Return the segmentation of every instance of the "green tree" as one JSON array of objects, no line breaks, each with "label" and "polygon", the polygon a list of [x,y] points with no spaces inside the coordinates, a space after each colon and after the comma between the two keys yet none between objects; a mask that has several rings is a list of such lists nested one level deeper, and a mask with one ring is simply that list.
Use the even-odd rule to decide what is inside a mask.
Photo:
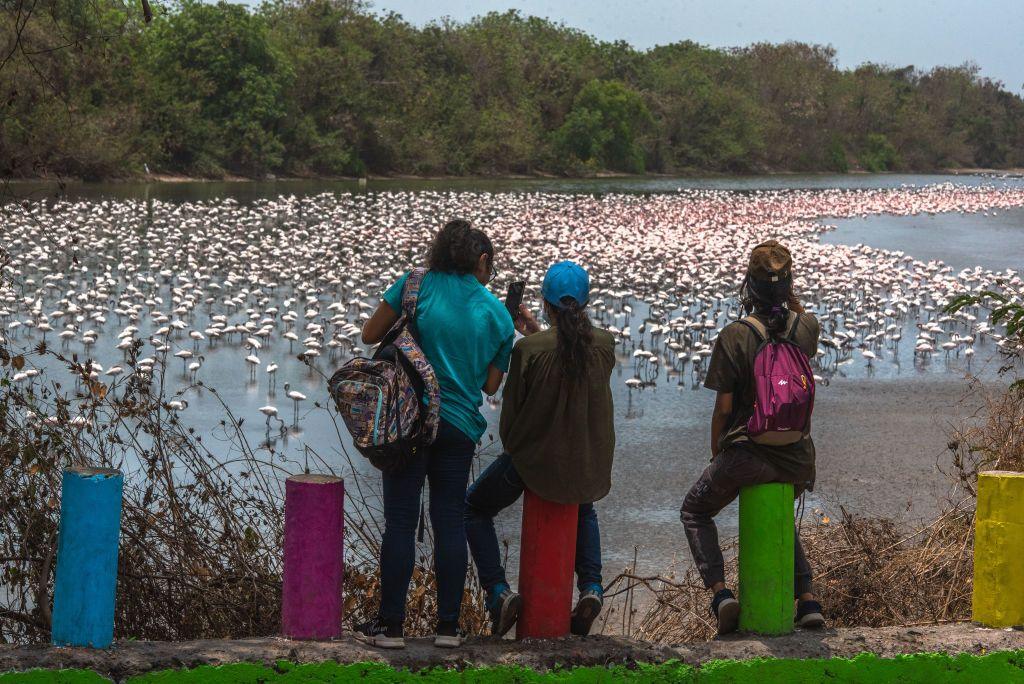
[{"label": "green tree", "polygon": [[366,24],[363,5],[346,0],[304,0],[298,3],[278,1],[263,5],[261,12],[267,23],[270,41],[277,53],[288,63],[292,77],[282,87],[281,100],[286,111],[279,128],[280,138],[284,148],[282,165],[286,172],[297,175],[320,174],[335,175],[364,173],[365,167],[358,150],[364,134],[360,123],[369,120],[371,87],[366,76],[373,54],[353,39]]},{"label": "green tree", "polygon": [[144,140],[135,134],[142,128],[144,116],[139,103],[134,63],[139,50],[141,18],[136,10],[113,0],[42,0],[36,4],[0,3],[0,177],[68,175],[92,180],[132,175],[141,170],[141,158],[145,157]]},{"label": "green tree", "polygon": [[584,87],[577,96],[573,107],[562,126],[554,133],[558,150],[583,162],[593,162],[605,168],[639,174],[645,170],[644,153],[639,139],[651,122],[651,116],[641,96],[619,81],[593,80]]},{"label": "green tree", "polygon": [[873,172],[880,172],[892,170],[898,165],[898,155],[896,150],[884,134],[872,133],[867,135],[865,146],[860,155],[861,164],[866,169]]},{"label": "green tree", "polygon": [[656,147],[653,157],[657,170],[665,172],[701,170],[744,172],[754,169],[764,148],[763,129],[765,114],[750,96],[726,81],[723,73],[729,58],[724,53],[687,42],[655,48],[649,55],[650,67],[643,88],[657,126]]},{"label": "green tree", "polygon": [[974,64],[918,70],[866,64],[851,70],[838,69],[832,48],[796,42],[725,50],[682,42],[640,51],[623,42],[603,42],[577,29],[514,11],[487,14],[464,23],[444,19],[417,28],[393,13],[374,14],[364,0],[265,0],[261,6],[183,0],[158,8],[153,24],[143,23],[138,3],[125,0],[42,0],[0,4],[0,104],[0,176],[69,175],[95,179],[138,174],[147,162],[150,168],[195,175],[464,174],[639,172],[843,171],[850,166],[879,170],[933,170],[958,166],[1024,167],[1024,99],[982,76]]},{"label": "green tree", "polygon": [[150,26],[146,64],[152,83],[148,93],[148,108],[160,135],[159,143],[167,166],[205,175],[216,174],[225,170],[259,175],[280,165],[284,149],[278,131],[285,112],[281,96],[292,73],[269,42],[266,23],[260,15],[249,12],[245,6],[225,3],[204,4],[195,0],[184,0],[178,9]]}]

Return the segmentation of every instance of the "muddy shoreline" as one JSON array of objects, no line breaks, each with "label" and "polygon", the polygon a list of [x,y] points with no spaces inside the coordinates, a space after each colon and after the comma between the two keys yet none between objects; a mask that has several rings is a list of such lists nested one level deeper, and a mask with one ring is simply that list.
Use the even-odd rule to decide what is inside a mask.
[{"label": "muddy shoreline", "polygon": [[[696,170],[689,172],[631,174],[608,171],[602,171],[588,175],[562,175],[540,172],[531,174],[461,175],[371,174],[362,177],[321,175],[296,176],[271,174],[260,178],[230,174],[219,177],[204,177],[173,173],[145,173],[85,180],[79,178],[46,176],[7,178],[0,180],[13,185],[44,182],[78,184],[107,183],[152,183],[156,184],[193,183],[249,183],[283,181],[329,181],[356,182],[361,180],[376,181],[486,181],[552,179],[576,180],[595,179],[620,179],[715,178],[772,176],[823,176],[838,175],[833,171],[804,171],[760,169],[750,173],[720,172],[705,170]],[[853,169],[842,175],[852,176],[913,174],[932,175],[973,175],[1024,176],[1024,168],[936,168],[928,169],[881,172],[872,172],[860,169]]]},{"label": "muddy shoreline", "polygon": [[965,623],[952,624],[904,627],[832,629],[821,632],[803,631],[780,637],[736,635],[715,641],[662,646],[616,637],[569,638],[549,641],[531,640],[518,641],[483,638],[470,639],[462,648],[453,650],[437,649],[429,639],[409,639],[405,651],[385,651],[371,648],[349,637],[329,642],[298,642],[275,637],[177,642],[120,641],[108,650],[0,645],[0,673],[38,668],[53,669],[80,668],[93,670],[117,680],[146,672],[243,662],[272,665],[280,659],[300,663],[331,661],[342,663],[379,662],[410,669],[437,667],[458,669],[499,665],[517,665],[542,671],[557,668],[642,663],[661,663],[675,659],[695,666],[714,660],[743,660],[762,657],[789,658],[851,657],[868,652],[884,657],[927,652],[982,654],[997,651],[1024,649],[1024,631],[988,629]]}]

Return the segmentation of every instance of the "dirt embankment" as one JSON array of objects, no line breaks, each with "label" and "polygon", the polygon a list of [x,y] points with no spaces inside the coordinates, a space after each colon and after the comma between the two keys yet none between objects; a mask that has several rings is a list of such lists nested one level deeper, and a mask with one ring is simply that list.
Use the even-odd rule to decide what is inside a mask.
[{"label": "dirt embankment", "polygon": [[107,650],[0,645],[0,672],[38,668],[88,668],[117,680],[144,672],[240,662],[271,664],[281,659],[300,663],[330,660],[345,663],[375,661],[412,669],[432,667],[462,668],[495,665],[517,665],[540,670],[563,667],[665,662],[673,659],[696,665],[719,659],[748,659],[758,657],[797,658],[851,657],[866,652],[886,657],[909,653],[934,652],[983,654],[994,651],[1024,649],[1024,631],[984,629],[966,623],[916,627],[834,629],[821,632],[800,631],[784,637],[733,636],[715,641],[664,646],[648,644],[617,637],[573,638],[553,641],[472,639],[462,648],[453,650],[436,649],[428,639],[409,640],[404,651],[384,651],[371,648],[351,638],[330,642],[300,642],[277,638],[175,642],[124,641]]}]

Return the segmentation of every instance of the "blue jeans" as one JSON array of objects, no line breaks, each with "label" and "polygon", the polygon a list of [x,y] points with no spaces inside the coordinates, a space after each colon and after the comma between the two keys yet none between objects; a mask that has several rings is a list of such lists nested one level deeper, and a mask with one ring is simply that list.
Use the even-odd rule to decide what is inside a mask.
[{"label": "blue jeans", "polygon": [[[466,496],[466,534],[482,587],[489,593],[499,584],[508,584],[505,571],[501,564],[500,551],[493,519],[498,512],[511,505],[524,493],[525,486],[514,466],[510,455],[502,454],[482,473],[469,489]],[[597,515],[592,503],[579,504],[575,565],[578,585],[581,590],[591,584],[602,585],[600,535]]]},{"label": "blue jeans", "polygon": [[438,598],[438,622],[457,621],[459,617],[468,562],[464,521],[464,502],[475,443],[459,429],[442,420],[436,440],[421,457],[413,461],[401,472],[383,476],[383,498],[385,525],[380,557],[382,594],[380,618],[391,621],[404,621],[408,589],[415,563],[415,537],[419,520],[421,495],[425,478],[430,484],[429,511],[434,538],[434,557]]}]

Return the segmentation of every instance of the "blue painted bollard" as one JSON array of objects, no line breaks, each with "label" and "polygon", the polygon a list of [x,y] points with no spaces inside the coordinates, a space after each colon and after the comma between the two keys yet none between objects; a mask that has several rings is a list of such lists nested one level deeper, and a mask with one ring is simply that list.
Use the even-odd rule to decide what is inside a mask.
[{"label": "blue painted bollard", "polygon": [[113,635],[119,535],[122,503],[123,475],[116,469],[77,467],[64,470],[51,633],[53,645],[105,648],[111,644]]}]

